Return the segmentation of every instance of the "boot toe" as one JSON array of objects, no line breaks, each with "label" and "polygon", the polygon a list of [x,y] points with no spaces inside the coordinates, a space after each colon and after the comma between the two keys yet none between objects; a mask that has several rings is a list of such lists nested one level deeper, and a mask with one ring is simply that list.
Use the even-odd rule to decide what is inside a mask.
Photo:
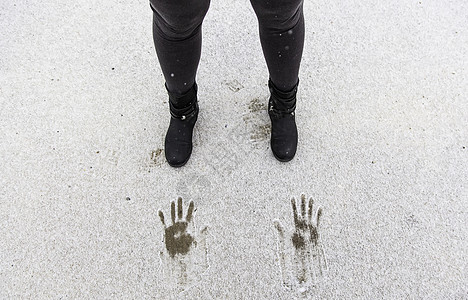
[{"label": "boot toe", "polygon": [[278,140],[272,140],[271,143],[271,148],[274,155],[276,159],[282,162],[287,162],[293,159],[296,153],[297,143],[298,142],[294,143],[292,141]]},{"label": "boot toe", "polygon": [[185,165],[189,159],[191,155],[192,149],[191,145],[187,145],[181,144],[174,145],[174,143],[166,143],[165,150],[165,156],[167,161],[170,166],[175,167],[181,167]]}]

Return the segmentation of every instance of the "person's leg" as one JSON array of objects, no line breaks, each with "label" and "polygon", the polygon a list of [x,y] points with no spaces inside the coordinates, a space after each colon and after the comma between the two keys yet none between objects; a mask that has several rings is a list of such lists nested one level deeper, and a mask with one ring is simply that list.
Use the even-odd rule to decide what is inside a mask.
[{"label": "person's leg", "polygon": [[168,162],[171,166],[178,167],[183,166],[188,160],[192,151],[192,138],[193,128],[196,122],[198,113],[196,75],[201,53],[202,36],[201,25],[210,5],[210,0],[150,0],[150,5],[153,12],[153,35],[154,43],[159,62],[166,81],[165,86],[168,92],[171,116],[170,124],[165,139],[165,155]]},{"label": "person's leg", "polygon": [[170,92],[178,94],[183,94],[189,90],[195,82],[195,78],[201,54],[202,38],[202,22],[209,8],[210,0],[150,0],[150,6],[153,11],[153,35],[154,43],[159,62],[165,78],[167,87]]},{"label": "person's leg", "polygon": [[258,19],[260,39],[263,51],[269,72],[269,86],[271,93],[268,110],[272,124],[271,139],[271,146],[274,156],[281,161],[289,161],[295,156],[298,138],[294,112],[296,105],[296,95],[299,82],[298,74],[303,51],[305,31],[303,9],[303,0],[250,0]]},{"label": "person's leg", "polygon": [[258,19],[260,39],[263,51],[270,75],[272,83],[279,89],[283,91],[289,91],[293,89],[298,82],[298,74],[303,51],[305,31],[303,9],[303,0],[250,0]]}]

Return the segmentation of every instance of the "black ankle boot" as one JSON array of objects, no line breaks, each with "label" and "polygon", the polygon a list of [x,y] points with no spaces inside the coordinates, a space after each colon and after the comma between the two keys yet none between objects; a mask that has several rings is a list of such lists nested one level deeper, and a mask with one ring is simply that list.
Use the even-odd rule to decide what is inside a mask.
[{"label": "black ankle boot", "polygon": [[183,95],[176,95],[168,91],[171,117],[169,127],[165,139],[165,156],[168,163],[173,167],[180,167],[186,164],[192,152],[192,136],[194,126],[197,120],[199,109],[197,99],[197,84],[194,83],[193,87]]},{"label": "black ankle boot", "polygon": [[268,105],[268,111],[271,121],[271,148],[274,155],[279,161],[286,162],[291,160],[295,156],[298,140],[298,135],[295,120],[296,96],[298,84],[289,92],[283,92],[277,89],[270,79],[269,82],[269,87],[271,94]]}]

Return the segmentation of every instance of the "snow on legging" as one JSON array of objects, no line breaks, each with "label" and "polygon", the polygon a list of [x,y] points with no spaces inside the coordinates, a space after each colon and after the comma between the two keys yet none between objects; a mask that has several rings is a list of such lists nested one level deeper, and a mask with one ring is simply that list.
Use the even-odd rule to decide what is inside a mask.
[{"label": "snow on legging", "polygon": [[[171,92],[177,94],[185,94],[194,84],[201,53],[202,35],[201,25],[210,5],[210,0],[150,0],[150,6],[153,11],[153,37],[156,51],[166,82],[167,89]],[[304,42],[304,31],[303,0],[250,0],[258,19],[260,39],[270,78],[276,87],[283,91],[290,91],[297,83]]]}]

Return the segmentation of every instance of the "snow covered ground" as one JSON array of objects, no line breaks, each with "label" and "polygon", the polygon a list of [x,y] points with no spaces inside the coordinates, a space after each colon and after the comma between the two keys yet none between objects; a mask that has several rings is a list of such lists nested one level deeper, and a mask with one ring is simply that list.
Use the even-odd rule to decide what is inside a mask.
[{"label": "snow covered ground", "polygon": [[[467,1],[305,1],[306,43],[301,69],[297,115],[300,142],[296,158],[287,164],[275,160],[269,148],[269,120],[266,111],[268,74],[259,43],[256,18],[248,0],[213,0],[203,27],[203,51],[198,75],[200,114],[195,133],[193,155],[185,167],[173,170],[164,160],[163,141],[169,118],[166,92],[154,49],[151,32],[152,13],[148,1],[79,1],[27,1],[1,1],[0,11],[0,298],[131,299],[289,299],[293,298],[366,299],[424,298],[429,299],[468,299],[468,148],[468,16]],[[174,204],[174,227],[171,218],[171,200]],[[309,198],[314,200],[309,220]]]}]

